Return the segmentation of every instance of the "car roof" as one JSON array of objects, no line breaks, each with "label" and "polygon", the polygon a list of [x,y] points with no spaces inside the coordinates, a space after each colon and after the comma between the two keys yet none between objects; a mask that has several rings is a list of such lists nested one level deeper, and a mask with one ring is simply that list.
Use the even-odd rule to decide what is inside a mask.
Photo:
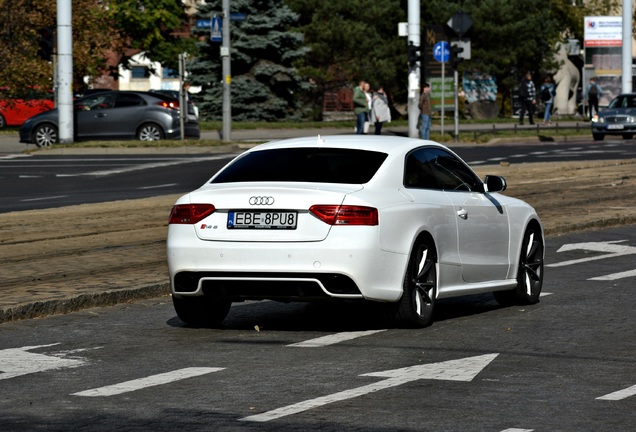
[{"label": "car roof", "polygon": [[274,141],[254,147],[249,151],[257,151],[275,149],[302,147],[312,147],[343,148],[383,152],[388,154],[405,153],[415,148],[421,147],[425,145],[435,146],[449,150],[447,147],[432,141],[423,140],[418,138],[411,138],[398,136],[384,135],[353,135],[347,135],[311,136]]}]

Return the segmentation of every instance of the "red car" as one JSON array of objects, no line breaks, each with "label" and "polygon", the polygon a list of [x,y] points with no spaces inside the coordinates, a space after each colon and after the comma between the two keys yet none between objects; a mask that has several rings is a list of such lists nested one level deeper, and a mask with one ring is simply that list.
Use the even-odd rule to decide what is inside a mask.
[{"label": "red car", "polygon": [[11,126],[20,126],[29,118],[41,112],[50,110],[54,108],[53,92],[41,92],[31,89],[27,90],[22,97],[14,98],[8,98],[6,88],[0,88],[0,128]]}]

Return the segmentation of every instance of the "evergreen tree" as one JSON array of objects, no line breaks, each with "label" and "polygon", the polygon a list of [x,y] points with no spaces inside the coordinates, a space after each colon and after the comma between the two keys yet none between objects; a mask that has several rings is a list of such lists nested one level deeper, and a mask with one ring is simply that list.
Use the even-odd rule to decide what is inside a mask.
[{"label": "evergreen tree", "polygon": [[[298,119],[302,117],[302,94],[309,89],[309,83],[302,78],[293,66],[293,62],[305,54],[306,49],[302,47],[303,35],[290,29],[298,19],[298,15],[290,10],[281,0],[232,0],[231,13],[246,13],[246,20],[231,20],[231,91],[232,119],[239,121],[269,121]],[[191,74],[190,81],[192,85],[201,86],[203,90],[195,97],[201,109],[202,118],[208,120],[218,120],[222,118],[222,96],[223,82],[220,43],[210,42],[210,29],[198,29],[196,33],[203,39],[199,44],[200,57],[191,62],[188,67]],[[197,19],[205,19],[222,15],[222,0],[213,0],[198,6]]]}]

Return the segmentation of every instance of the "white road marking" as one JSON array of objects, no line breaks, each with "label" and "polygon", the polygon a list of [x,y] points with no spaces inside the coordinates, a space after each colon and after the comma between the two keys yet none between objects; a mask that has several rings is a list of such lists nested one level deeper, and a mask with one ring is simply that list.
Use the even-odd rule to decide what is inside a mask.
[{"label": "white road marking", "polygon": [[141,187],[137,189],[141,190],[145,190],[170,187],[177,185],[179,183],[169,183],[171,184],[166,184],[151,186]]},{"label": "white road marking", "polygon": [[539,297],[542,297],[551,295],[554,293],[547,292],[543,292],[541,293],[540,293]]},{"label": "white road marking", "polygon": [[191,367],[160,374],[103,387],[92,389],[71,394],[72,396],[95,397],[102,397],[116,395],[134,391],[146,388],[165,384],[222,370],[225,368],[197,367]]},{"label": "white road marking", "polygon": [[84,359],[71,359],[63,358],[64,353],[52,354],[48,355],[29,352],[30,350],[49,347],[58,344],[47,344],[49,345],[29,346],[18,348],[0,350],[0,380],[13,378],[18,376],[46,371],[68,368],[73,368],[81,366],[88,362]]},{"label": "white road marking", "polygon": [[350,399],[417,380],[424,379],[459,381],[472,381],[476,375],[499,355],[495,353],[437,363],[418,365],[397,369],[365,374],[360,376],[382,377],[387,379],[376,383],[305,401],[263,413],[238,419],[242,421],[266,422],[336,402]]},{"label": "white road marking", "polygon": [[566,244],[557,250],[557,253],[575,250],[585,250],[597,252],[604,252],[608,254],[597,256],[572,260],[551,264],[547,264],[548,267],[558,267],[609,258],[632,254],[636,254],[636,247],[616,244],[624,242],[627,240],[617,240],[619,241],[597,242],[590,242],[570,244]]},{"label": "white road marking", "polygon": [[67,177],[90,176],[104,176],[144,170],[148,169],[161,168],[190,163],[225,159],[232,156],[224,155],[217,155],[219,156],[214,156],[195,158],[172,160],[164,162],[159,162],[135,165],[111,169],[112,170],[102,170],[71,174],[57,174],[56,177]]},{"label": "white road marking", "polygon": [[380,330],[350,332],[343,332],[325,336],[301,342],[287,345],[289,347],[311,347],[309,348],[320,347],[336,344],[345,341],[374,334],[385,331],[385,328]]},{"label": "white road marking", "polygon": [[[570,244],[566,244],[557,250],[557,253],[574,250],[584,250],[604,253],[606,254],[566,261],[547,265],[549,267],[559,267],[610,258],[636,254],[636,247],[617,244],[625,242],[627,240],[617,240],[619,241],[597,242],[591,242]],[[587,280],[602,281],[611,281],[636,276],[636,269],[590,278]]]},{"label": "white road marking", "polygon": [[624,399],[628,397],[636,395],[636,385],[635,385],[628,388],[599,397],[595,399],[600,400],[610,400],[615,401]]},{"label": "white road marking", "polygon": [[526,429],[514,428],[510,428],[502,431],[503,432],[532,432],[535,430],[531,429]]},{"label": "white road marking", "polygon": [[59,195],[57,196],[50,196],[37,198],[23,199],[22,198],[21,202],[31,202],[35,201],[52,200],[56,199],[63,198],[67,197],[69,195]]},{"label": "white road marking", "polygon": [[620,272],[592,278],[591,278],[587,280],[604,281],[610,281],[631,277],[636,277],[636,269],[634,270]]}]

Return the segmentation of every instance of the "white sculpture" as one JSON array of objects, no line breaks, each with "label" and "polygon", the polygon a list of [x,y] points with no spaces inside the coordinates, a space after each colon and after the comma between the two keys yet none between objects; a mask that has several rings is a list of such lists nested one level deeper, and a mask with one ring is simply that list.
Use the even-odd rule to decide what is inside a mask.
[{"label": "white sculpture", "polygon": [[574,115],[577,111],[577,90],[580,80],[580,74],[577,67],[568,59],[568,53],[564,44],[559,44],[559,51],[556,56],[556,60],[559,61],[560,68],[554,76],[554,81],[556,85],[556,94],[554,98],[554,114],[561,115]]}]

